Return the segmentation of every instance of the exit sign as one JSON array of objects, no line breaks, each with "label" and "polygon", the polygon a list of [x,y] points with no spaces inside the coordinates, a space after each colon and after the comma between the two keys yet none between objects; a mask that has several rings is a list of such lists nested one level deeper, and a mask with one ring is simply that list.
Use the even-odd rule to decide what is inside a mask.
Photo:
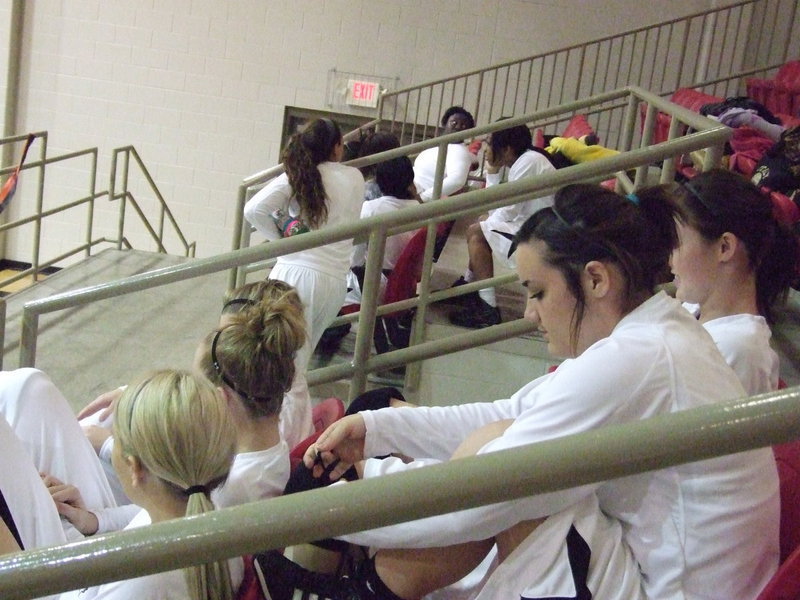
[{"label": "exit sign", "polygon": [[379,84],[375,82],[360,80],[349,79],[347,89],[347,97],[346,101],[349,105],[375,108],[377,105],[380,88]]}]

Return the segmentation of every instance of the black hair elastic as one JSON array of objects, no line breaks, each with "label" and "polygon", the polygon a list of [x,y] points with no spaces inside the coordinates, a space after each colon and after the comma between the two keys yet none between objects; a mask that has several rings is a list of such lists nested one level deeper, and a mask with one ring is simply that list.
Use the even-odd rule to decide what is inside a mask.
[{"label": "black hair elastic", "polygon": [[209,494],[207,486],[203,485],[193,485],[182,491],[186,496],[190,496],[196,493],[201,493],[205,495]]}]

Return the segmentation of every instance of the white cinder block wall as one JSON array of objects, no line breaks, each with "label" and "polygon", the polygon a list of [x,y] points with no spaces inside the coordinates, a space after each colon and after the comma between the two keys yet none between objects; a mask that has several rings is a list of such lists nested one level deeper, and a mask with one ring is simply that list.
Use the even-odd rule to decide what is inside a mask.
[{"label": "white cinder block wall", "polygon": [[[27,0],[18,131],[48,130],[50,153],[98,146],[100,155],[99,189],[106,189],[111,149],[131,143],[138,149],[189,239],[198,241],[198,257],[229,251],[237,186],[244,177],[277,163],[284,110],[287,105],[324,110],[328,69],[399,78],[402,87],[573,44],[708,8],[718,3],[712,0],[496,0]],[[49,221],[43,236],[44,259],[55,256],[83,240],[84,209],[76,209]],[[47,172],[46,206],[87,193],[86,162]],[[30,227],[6,239],[5,258],[30,262]],[[115,234],[117,209],[101,199],[95,219],[96,235]],[[33,176],[28,176],[14,201],[10,216],[27,215],[33,199]],[[11,0],[0,0],[0,42],[3,64],[8,51],[7,26]],[[134,227],[129,234],[139,240],[142,235]]]}]

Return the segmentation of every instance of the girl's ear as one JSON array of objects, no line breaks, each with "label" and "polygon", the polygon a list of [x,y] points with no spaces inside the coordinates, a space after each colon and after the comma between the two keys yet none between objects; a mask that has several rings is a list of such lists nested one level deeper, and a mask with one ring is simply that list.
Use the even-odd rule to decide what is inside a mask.
[{"label": "girl's ear", "polygon": [[721,262],[728,262],[732,260],[739,250],[744,248],[739,239],[736,235],[730,232],[724,232],[717,241],[718,257]]},{"label": "girl's ear", "polygon": [[584,266],[583,275],[584,292],[588,296],[599,298],[606,296],[609,292],[611,288],[611,275],[607,265],[600,261],[590,261]]},{"label": "girl's ear", "polygon": [[148,472],[137,456],[125,456],[124,459],[128,467],[131,479],[131,485],[134,487],[140,487],[147,477]]}]

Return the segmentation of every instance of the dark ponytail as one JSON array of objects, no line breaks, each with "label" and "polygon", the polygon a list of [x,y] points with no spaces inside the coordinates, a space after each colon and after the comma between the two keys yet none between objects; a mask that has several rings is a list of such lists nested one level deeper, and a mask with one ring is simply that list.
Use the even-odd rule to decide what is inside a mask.
[{"label": "dark ponytail", "polygon": [[293,135],[282,153],[282,159],[288,179],[301,210],[300,218],[314,230],[326,222],[328,214],[327,198],[318,165],[330,159],[336,145],[341,142],[342,137],[338,126],[331,119],[316,119],[299,132]]},{"label": "dark ponytail", "polygon": [[618,267],[625,279],[625,292],[623,296],[623,310],[627,313],[651,295],[656,285],[664,282],[669,272],[668,266],[670,254],[677,243],[675,224],[676,210],[671,204],[659,201],[650,195],[624,197],[598,185],[574,184],[563,188],[556,193],[553,206],[538,211],[524,223],[514,238],[514,244],[531,243],[538,240],[546,244],[544,260],[562,273],[572,294],[576,299],[576,307],[573,319],[572,340],[576,344],[585,308],[585,298],[581,282],[581,275],[586,264],[594,260],[612,263]]},{"label": "dark ponytail", "polygon": [[735,173],[721,169],[714,169],[700,174],[688,182],[674,190],[674,200],[681,212],[680,219],[710,241],[717,240],[724,232],[730,232],[742,241],[747,251],[749,263],[755,273],[756,283],[756,298],[758,310],[770,323],[774,322],[774,308],[785,300],[798,271],[798,239],[788,224],[780,221],[771,198],[746,179]]}]

